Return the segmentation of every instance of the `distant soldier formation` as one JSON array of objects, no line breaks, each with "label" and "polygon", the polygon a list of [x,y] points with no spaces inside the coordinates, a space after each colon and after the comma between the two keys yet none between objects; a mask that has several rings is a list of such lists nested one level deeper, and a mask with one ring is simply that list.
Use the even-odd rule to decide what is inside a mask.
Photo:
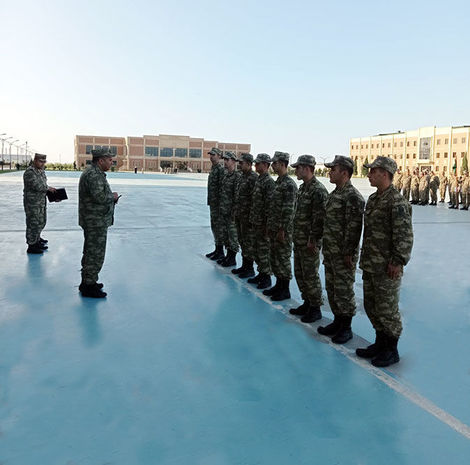
[{"label": "distant soldier formation", "polygon": [[448,203],[450,209],[468,210],[470,203],[470,180],[468,172],[465,170],[460,176],[453,172],[448,176],[445,171],[438,175],[433,171],[426,169],[421,171],[416,167],[412,172],[408,169],[404,172],[398,169],[393,181],[395,188],[400,192],[406,200],[410,200],[410,204],[423,206],[427,205],[436,206],[438,202],[438,192],[440,197],[439,202],[444,203],[448,194]]},{"label": "distant soldier formation", "polygon": [[[351,158],[337,155],[332,162],[324,165],[330,169],[330,182],[336,186],[331,194],[315,177],[315,158],[311,155],[301,155],[293,166],[298,180],[302,181],[300,188],[288,174],[289,154],[278,151],[271,157],[263,152],[255,157],[248,153],[243,153],[238,160],[233,152],[213,148],[210,152],[212,167],[208,180],[208,202],[215,249],[206,256],[223,267],[235,267],[236,255],[241,245],[242,265],[231,272],[254,285],[273,301],[281,301],[291,298],[289,286],[292,276],[291,255],[294,254],[294,274],[304,303],[289,311],[307,324],[321,319],[322,287],[319,272],[321,252],[325,269],[325,285],[329,304],[334,316],[333,323],[316,328],[320,334],[330,337],[333,343],[342,344],[353,338],[351,324],[356,308],[354,291],[355,273],[358,260],[363,273],[364,307],[376,333],[375,343],[365,348],[358,348],[355,353],[360,357],[370,359],[374,366],[385,367],[400,361],[397,346],[402,329],[398,303],[403,268],[410,259],[413,242],[410,202],[400,193],[402,189],[424,205],[429,194],[433,203],[440,183],[429,176],[429,183],[413,182],[400,173],[394,160],[386,157],[379,157],[367,167],[370,184],[378,189],[366,202],[350,181],[355,165]],[[270,166],[278,178],[274,181],[269,172]],[[359,255],[359,245],[364,225],[362,249]],[[241,170],[235,170],[237,161]]]}]

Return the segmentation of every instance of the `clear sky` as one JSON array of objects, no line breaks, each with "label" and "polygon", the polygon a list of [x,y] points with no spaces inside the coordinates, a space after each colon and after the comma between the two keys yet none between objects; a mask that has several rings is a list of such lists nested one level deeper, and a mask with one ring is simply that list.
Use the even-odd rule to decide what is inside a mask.
[{"label": "clear sky", "polygon": [[0,0],[0,132],[26,142],[37,151],[49,154],[50,160],[73,161],[74,134],[121,136],[151,134],[180,134],[219,140],[251,143],[253,154],[283,149],[297,156],[304,153],[330,158],[337,153],[348,154],[348,138],[421,127],[470,124],[470,50],[470,1],[276,1],[219,1],[211,0],[135,1]]}]

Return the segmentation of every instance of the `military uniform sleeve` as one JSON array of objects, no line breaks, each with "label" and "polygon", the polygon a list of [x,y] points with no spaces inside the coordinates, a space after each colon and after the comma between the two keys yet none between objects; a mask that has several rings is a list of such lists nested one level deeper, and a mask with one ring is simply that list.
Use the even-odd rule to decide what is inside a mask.
[{"label": "military uniform sleeve", "polygon": [[279,227],[286,231],[288,230],[290,224],[291,224],[295,208],[296,199],[297,195],[297,188],[294,182],[289,182],[284,185],[282,200],[282,207],[280,219],[280,223]]},{"label": "military uniform sleeve", "polygon": [[324,223],[325,219],[326,211],[326,204],[328,196],[326,189],[316,188],[313,194],[312,201],[312,212],[309,236],[308,241],[312,243],[315,242],[320,242],[323,236]]},{"label": "military uniform sleeve", "polygon": [[405,266],[408,262],[411,256],[411,252],[413,244],[413,232],[412,225],[411,208],[407,201],[403,198],[394,202],[391,213],[392,221],[392,249],[391,264]]},{"label": "military uniform sleeve", "polygon": [[43,182],[39,176],[36,176],[34,172],[30,169],[25,171],[23,177],[24,181],[24,185],[27,191],[42,193],[46,194],[48,188],[47,183]]},{"label": "military uniform sleeve", "polygon": [[348,196],[346,203],[345,233],[343,247],[343,256],[352,256],[356,253],[359,243],[362,231],[364,208],[365,203],[363,197],[355,194]]}]

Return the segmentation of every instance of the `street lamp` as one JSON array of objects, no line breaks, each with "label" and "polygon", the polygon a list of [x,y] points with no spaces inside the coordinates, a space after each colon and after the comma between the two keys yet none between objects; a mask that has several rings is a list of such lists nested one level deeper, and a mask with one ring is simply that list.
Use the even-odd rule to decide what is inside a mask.
[{"label": "street lamp", "polygon": [[19,141],[19,139],[17,139],[13,141],[8,141],[9,147],[9,154],[10,166],[10,170],[11,168],[11,148],[14,143]]}]

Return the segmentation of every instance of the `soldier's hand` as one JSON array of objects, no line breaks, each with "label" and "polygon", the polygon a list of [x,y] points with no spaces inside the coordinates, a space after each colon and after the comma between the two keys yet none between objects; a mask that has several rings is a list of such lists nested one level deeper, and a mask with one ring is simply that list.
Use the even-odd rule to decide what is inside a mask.
[{"label": "soldier's hand", "polygon": [[397,279],[401,276],[402,272],[402,266],[400,265],[396,265],[388,264],[387,275],[392,279]]},{"label": "soldier's hand", "polygon": [[352,256],[348,255],[349,256],[344,256],[344,262],[345,266],[349,268],[349,269],[353,269],[354,265],[353,266]]},{"label": "soldier's hand", "polygon": [[277,241],[282,242],[286,241],[285,240],[285,233],[283,229],[280,229],[278,232],[276,237]]},{"label": "soldier's hand", "polygon": [[119,196],[117,192],[113,192],[114,202],[115,203],[117,203],[119,198]]},{"label": "soldier's hand", "polygon": [[52,192],[56,192],[56,188],[52,187],[48,187],[48,191]]}]

